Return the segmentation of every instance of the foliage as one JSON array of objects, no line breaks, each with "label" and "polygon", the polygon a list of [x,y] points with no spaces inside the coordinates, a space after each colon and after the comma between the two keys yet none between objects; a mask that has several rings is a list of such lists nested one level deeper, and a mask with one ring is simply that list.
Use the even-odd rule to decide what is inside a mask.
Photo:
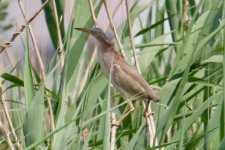
[{"label": "foliage", "polygon": [[5,2],[1,2],[0,5],[0,32],[2,32],[6,31],[12,27],[12,24],[8,23],[4,23],[4,22],[6,19],[8,15],[7,11],[8,5],[9,7],[9,2],[7,1],[3,1]]}]

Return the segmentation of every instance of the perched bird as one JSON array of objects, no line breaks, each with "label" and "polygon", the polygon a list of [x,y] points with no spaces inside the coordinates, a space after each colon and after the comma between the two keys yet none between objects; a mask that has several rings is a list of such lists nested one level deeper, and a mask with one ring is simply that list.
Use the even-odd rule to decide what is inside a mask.
[{"label": "perched bird", "polygon": [[91,35],[96,38],[97,52],[98,58],[103,72],[108,79],[110,75],[110,69],[111,71],[111,81],[113,85],[123,96],[126,99],[133,97],[137,97],[140,99],[147,99],[148,101],[152,100],[156,102],[159,102],[159,98],[155,92],[149,88],[149,85],[138,71],[127,63],[124,59],[119,56],[115,50],[114,45],[100,28],[94,27],[96,28],[91,29],[83,28],[74,28],[76,29],[87,33]]}]

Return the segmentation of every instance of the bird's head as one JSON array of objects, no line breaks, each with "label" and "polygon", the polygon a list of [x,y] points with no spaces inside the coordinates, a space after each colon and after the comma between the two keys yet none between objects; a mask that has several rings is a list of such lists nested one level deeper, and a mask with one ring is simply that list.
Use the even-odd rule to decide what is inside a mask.
[{"label": "bird's head", "polygon": [[95,27],[91,29],[85,28],[76,28],[74,29],[79,30],[87,33],[91,35],[97,39],[97,40],[106,44],[112,45],[112,43],[109,39],[105,34],[102,29]]}]

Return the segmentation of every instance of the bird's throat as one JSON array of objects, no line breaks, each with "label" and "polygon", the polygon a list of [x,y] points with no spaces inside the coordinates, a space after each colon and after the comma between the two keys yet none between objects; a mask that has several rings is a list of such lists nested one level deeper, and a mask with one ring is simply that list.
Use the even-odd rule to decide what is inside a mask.
[{"label": "bird's throat", "polygon": [[114,57],[113,54],[110,49],[113,45],[109,45],[104,43],[100,41],[97,41],[97,51],[98,59],[100,63],[101,67],[103,71],[103,72],[108,79],[109,75],[109,74],[111,66],[113,62]]}]

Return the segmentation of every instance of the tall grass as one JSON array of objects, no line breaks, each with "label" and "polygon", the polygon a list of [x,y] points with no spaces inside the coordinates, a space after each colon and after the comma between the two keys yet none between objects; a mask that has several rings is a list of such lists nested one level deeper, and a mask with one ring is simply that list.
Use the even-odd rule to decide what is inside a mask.
[{"label": "tall grass", "polygon": [[[152,102],[151,107],[154,113],[154,123],[156,127],[156,137],[158,142],[150,146],[146,122],[143,116],[144,110],[140,102],[134,99],[124,100],[118,92],[112,88],[107,80],[103,75],[97,60],[93,61],[95,57],[88,46],[88,34],[74,30],[75,27],[93,28],[94,24],[88,1],[82,0],[75,1],[68,29],[64,29],[63,22],[58,22],[58,28],[56,22],[58,18],[64,14],[64,1],[56,0],[56,12],[51,0],[44,10],[47,24],[55,50],[55,54],[52,58],[51,63],[44,66],[45,78],[31,65],[30,50],[33,45],[29,41],[30,36],[28,27],[26,27],[25,48],[24,59],[11,66],[1,73],[1,91],[0,99],[2,103],[0,128],[1,132],[1,148],[16,149],[79,149],[109,149],[111,144],[111,111],[115,113],[117,119],[121,116],[128,102],[132,101],[135,105],[135,110],[121,122],[117,129],[115,143],[116,149],[188,149],[225,149],[225,105],[224,98],[225,86],[224,82],[225,76],[225,61],[224,56],[225,44],[225,1],[217,0],[188,0],[181,0],[151,1],[144,4],[138,1],[130,2],[131,7],[130,12],[133,29],[138,30],[133,38],[141,38],[141,43],[134,44],[138,51],[138,60],[142,74],[151,86],[158,92],[161,102],[168,105],[168,110]],[[116,29],[124,47],[129,62],[133,62],[129,38],[128,22],[125,17],[120,26]],[[104,8],[103,1],[93,0],[95,15],[98,16],[101,8]],[[121,7],[126,8],[123,1]],[[114,13],[123,13],[118,10]],[[3,53],[8,52],[6,47]],[[159,86],[159,90],[154,88]]]}]

